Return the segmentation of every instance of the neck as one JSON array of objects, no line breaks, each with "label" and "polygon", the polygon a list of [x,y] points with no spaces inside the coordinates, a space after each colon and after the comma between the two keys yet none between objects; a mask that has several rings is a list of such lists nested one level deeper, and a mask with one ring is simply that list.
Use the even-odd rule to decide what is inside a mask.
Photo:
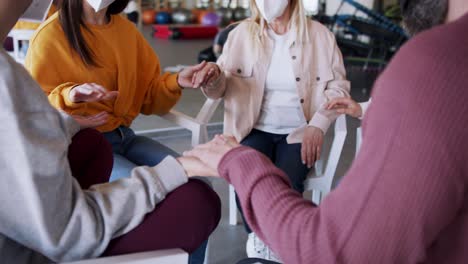
[{"label": "neck", "polygon": [[270,25],[271,29],[277,34],[281,35],[287,33],[287,32],[289,28],[290,14],[290,10],[289,6],[288,6],[282,15],[274,20]]},{"label": "neck", "polygon": [[110,22],[107,16],[107,8],[105,8],[96,13],[94,9],[89,5],[87,1],[83,1],[83,17],[84,21],[88,24],[95,25],[105,25]]},{"label": "neck", "polygon": [[468,13],[468,5],[465,1],[467,0],[449,0],[448,6],[448,10],[446,22],[447,23],[457,20],[463,16]]}]

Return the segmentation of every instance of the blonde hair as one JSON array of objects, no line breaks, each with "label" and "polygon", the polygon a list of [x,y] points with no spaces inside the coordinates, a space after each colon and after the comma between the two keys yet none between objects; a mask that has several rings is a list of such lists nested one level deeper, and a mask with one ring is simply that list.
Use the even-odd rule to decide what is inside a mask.
[{"label": "blonde hair", "polygon": [[[309,40],[307,21],[308,18],[306,17],[304,5],[302,0],[289,0],[289,10],[290,14],[289,23],[289,29],[296,29],[297,39],[298,42],[305,42]],[[256,0],[250,0],[251,17],[247,20],[249,25],[247,26],[248,32],[248,37],[254,46],[254,50],[258,53],[259,49],[262,45],[262,41],[263,32],[268,23],[265,20],[262,16],[256,4]]]}]

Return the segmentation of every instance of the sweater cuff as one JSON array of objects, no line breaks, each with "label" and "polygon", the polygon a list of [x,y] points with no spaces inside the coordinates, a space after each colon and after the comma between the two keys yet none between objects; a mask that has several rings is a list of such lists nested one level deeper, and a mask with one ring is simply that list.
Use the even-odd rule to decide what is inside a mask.
[{"label": "sweater cuff", "polygon": [[318,112],[316,112],[313,117],[311,121],[309,122],[308,126],[313,126],[318,128],[322,130],[325,136],[332,122],[330,119]]},{"label": "sweater cuff", "polygon": [[156,166],[152,168],[154,173],[155,177],[163,187],[167,194],[171,192],[182,185],[188,182],[188,178],[183,167],[180,164],[174,157],[168,156],[161,162]]},{"label": "sweater cuff", "polygon": [[167,79],[166,78],[166,83],[167,87],[171,90],[180,90],[184,88],[180,86],[178,82],[178,79],[179,73],[176,73],[174,74],[169,75]]},{"label": "sweater cuff", "polygon": [[61,95],[63,99],[66,106],[71,108],[75,108],[84,103],[78,103],[72,102],[69,98],[70,91],[78,85],[74,85],[72,86],[71,86],[62,90],[61,93]]},{"label": "sweater cuff", "polygon": [[236,159],[238,157],[238,153],[246,152],[247,151],[252,150],[250,147],[242,146],[233,149],[226,153],[220,161],[219,165],[218,166],[218,172],[220,176],[230,183],[231,183],[231,179],[229,177],[229,164],[230,166],[232,160]]}]

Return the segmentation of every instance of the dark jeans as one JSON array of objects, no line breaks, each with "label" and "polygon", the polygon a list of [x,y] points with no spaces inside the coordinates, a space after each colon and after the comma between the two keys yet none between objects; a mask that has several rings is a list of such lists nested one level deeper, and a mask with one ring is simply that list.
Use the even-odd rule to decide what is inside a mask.
[{"label": "dark jeans", "polygon": [[[191,254],[189,263],[203,263],[207,240],[218,224],[221,216],[221,205],[218,195],[205,183],[198,180],[191,180],[169,194],[152,212],[148,213],[141,224],[128,233],[111,241],[104,255],[107,256],[175,248],[180,248]],[[112,147],[99,132],[95,130],[88,129],[79,132],[73,139],[69,149],[68,157],[73,174],[84,190],[92,185],[108,182],[112,166]]]},{"label": "dark jeans", "polygon": [[158,142],[147,137],[135,135],[134,131],[127,127],[122,126],[110,132],[103,133],[104,136],[112,146],[112,150],[114,154],[114,165],[110,180],[113,181],[122,178],[129,177],[134,167],[141,166],[154,166],[158,164],[169,155],[176,157],[180,155],[179,154]]},{"label": "dark jeans", "polygon": [[[301,153],[301,148],[302,144],[289,144],[285,141],[288,135],[281,135],[269,133],[253,129],[251,133],[241,142],[242,145],[251,147],[267,156],[275,165],[286,173],[291,182],[293,189],[300,193],[304,193],[304,181],[309,171],[306,165],[302,164]],[[236,200],[238,208],[244,221],[244,225],[248,233],[253,232],[248,225],[244,216],[242,210],[239,200],[236,193]]]}]

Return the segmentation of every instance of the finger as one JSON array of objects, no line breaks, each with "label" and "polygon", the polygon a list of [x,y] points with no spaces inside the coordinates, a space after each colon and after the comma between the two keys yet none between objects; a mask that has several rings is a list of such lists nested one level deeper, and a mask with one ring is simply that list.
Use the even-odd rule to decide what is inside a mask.
[{"label": "finger", "polygon": [[349,98],[335,98],[337,99],[333,99],[328,103],[327,108],[329,110],[336,106],[337,105],[343,105],[347,107],[350,103]]},{"label": "finger", "polygon": [[306,165],[307,156],[307,152],[306,147],[307,149],[307,144],[304,142],[303,141],[301,148],[301,156],[302,164],[305,165]]},{"label": "finger", "polygon": [[199,159],[203,161],[204,159],[205,154],[205,150],[198,148],[194,148],[194,149],[187,151],[183,152],[183,156],[188,157],[194,157]]},{"label": "finger", "polygon": [[347,108],[339,108],[341,109],[336,109],[335,111],[340,114],[345,114],[350,115],[352,114],[352,110],[351,110]]},{"label": "finger", "polygon": [[313,144],[309,144],[307,148],[307,167],[310,168],[311,168],[315,159],[315,146],[314,148]]},{"label": "finger", "polygon": [[82,95],[91,95],[94,91],[93,89],[88,86],[81,86],[76,88],[76,94],[77,96]]},{"label": "finger", "polygon": [[109,91],[102,86],[95,83],[91,83],[90,85],[92,88],[93,89],[102,93],[106,93]]},{"label": "finger", "polygon": [[316,161],[315,159],[314,163],[319,160],[320,160],[321,156],[321,148],[319,144],[316,149]]},{"label": "finger", "polygon": [[201,87],[200,86],[203,82],[206,76],[209,69],[204,69],[200,71],[199,71],[197,75],[196,81],[194,87],[195,88]]},{"label": "finger", "polygon": [[193,72],[194,71],[198,71],[202,69],[206,66],[207,62],[206,61],[202,61],[201,63],[197,65],[192,67]]},{"label": "finger", "polygon": [[207,85],[212,83],[219,77],[215,74],[211,75],[205,82],[205,85]]},{"label": "finger", "polygon": [[106,100],[110,100],[118,97],[119,93],[118,91],[113,91],[109,92],[105,94],[104,93],[103,99]]},{"label": "finger", "polygon": [[192,76],[192,81],[191,82],[193,87],[195,84],[198,72],[195,72]]}]

